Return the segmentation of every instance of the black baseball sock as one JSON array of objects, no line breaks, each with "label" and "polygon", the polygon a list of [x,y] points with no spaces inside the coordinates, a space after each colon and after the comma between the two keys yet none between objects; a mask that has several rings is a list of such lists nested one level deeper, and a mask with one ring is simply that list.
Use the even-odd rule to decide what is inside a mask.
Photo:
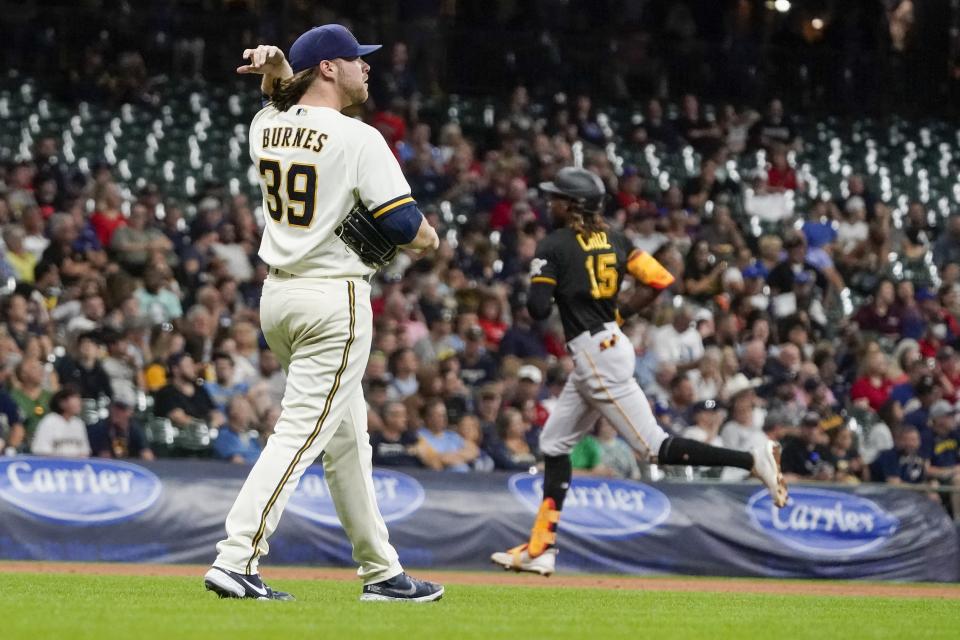
[{"label": "black baseball sock", "polygon": [[753,455],[749,452],[740,451],[712,446],[695,440],[678,437],[669,437],[661,445],[658,455],[658,464],[667,465],[718,466],[726,466],[752,470],[754,465]]},{"label": "black baseball sock", "polygon": [[544,455],[544,476],[543,495],[544,499],[552,498],[555,504],[556,511],[562,510],[563,503],[572,477],[572,466],[569,455],[554,456]]}]

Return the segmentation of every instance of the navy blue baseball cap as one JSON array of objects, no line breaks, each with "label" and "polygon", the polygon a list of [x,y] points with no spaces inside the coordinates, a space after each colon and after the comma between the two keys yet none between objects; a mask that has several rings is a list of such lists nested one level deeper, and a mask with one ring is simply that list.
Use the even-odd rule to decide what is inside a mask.
[{"label": "navy blue baseball cap", "polygon": [[289,51],[288,60],[294,73],[316,66],[323,60],[332,60],[338,58],[349,58],[363,56],[380,49],[382,45],[361,45],[347,28],[339,24],[328,24],[312,28],[303,34],[294,42]]}]

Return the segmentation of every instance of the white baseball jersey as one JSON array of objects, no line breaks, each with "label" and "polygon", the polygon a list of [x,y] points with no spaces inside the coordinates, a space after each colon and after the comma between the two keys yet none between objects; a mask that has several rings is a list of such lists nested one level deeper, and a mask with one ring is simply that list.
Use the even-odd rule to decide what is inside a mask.
[{"label": "white baseball jersey", "polygon": [[249,143],[251,157],[260,177],[265,223],[259,255],[268,265],[296,275],[317,277],[364,276],[374,272],[334,234],[334,230],[359,199],[376,218],[412,201],[408,184],[393,153],[377,130],[332,108],[296,105],[284,113],[269,105],[255,116],[250,126]]}]

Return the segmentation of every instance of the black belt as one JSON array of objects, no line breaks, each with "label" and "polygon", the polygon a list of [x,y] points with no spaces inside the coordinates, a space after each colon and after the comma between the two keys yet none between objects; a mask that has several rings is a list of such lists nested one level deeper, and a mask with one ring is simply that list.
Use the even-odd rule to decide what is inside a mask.
[{"label": "black belt", "polygon": [[[350,276],[332,276],[328,277],[322,276],[306,276],[309,277],[314,277],[324,279],[357,279],[362,280],[368,283],[371,283],[376,273],[371,273],[373,274]],[[286,278],[301,277],[295,274],[273,267],[268,267],[268,271],[269,275]]]},{"label": "black belt", "polygon": [[[616,345],[618,337],[616,333],[604,340],[598,345],[601,352]],[[591,336],[597,335],[601,332],[609,330],[605,325],[601,325],[598,327],[594,327],[589,330]]]}]

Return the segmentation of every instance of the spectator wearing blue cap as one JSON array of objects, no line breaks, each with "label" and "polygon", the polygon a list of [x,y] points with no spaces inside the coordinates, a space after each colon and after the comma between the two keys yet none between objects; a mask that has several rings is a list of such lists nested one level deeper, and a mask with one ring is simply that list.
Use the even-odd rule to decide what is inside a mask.
[{"label": "spectator wearing blue cap", "polygon": [[767,271],[761,262],[753,261],[741,268],[740,272],[743,281],[741,295],[743,299],[747,300],[752,308],[766,311],[769,307],[769,296],[764,292],[765,282]]}]

